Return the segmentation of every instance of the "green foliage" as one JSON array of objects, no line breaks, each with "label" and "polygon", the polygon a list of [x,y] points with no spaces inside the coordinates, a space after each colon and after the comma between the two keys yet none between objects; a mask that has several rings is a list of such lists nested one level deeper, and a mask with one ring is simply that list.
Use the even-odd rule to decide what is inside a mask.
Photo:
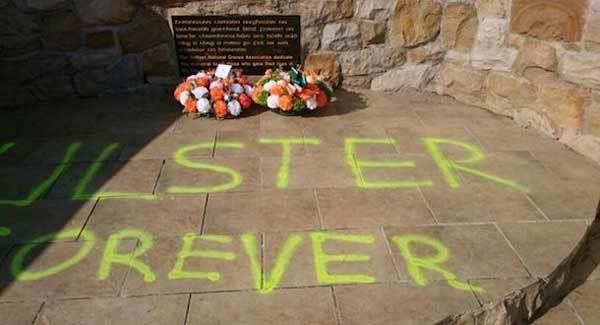
[{"label": "green foliage", "polygon": [[293,109],[295,112],[299,112],[303,111],[306,107],[305,103],[301,98],[295,97],[294,98],[294,105]]},{"label": "green foliage", "polygon": [[258,104],[262,106],[266,106],[267,104],[267,100],[269,96],[269,93],[266,91],[262,91],[258,97]]}]

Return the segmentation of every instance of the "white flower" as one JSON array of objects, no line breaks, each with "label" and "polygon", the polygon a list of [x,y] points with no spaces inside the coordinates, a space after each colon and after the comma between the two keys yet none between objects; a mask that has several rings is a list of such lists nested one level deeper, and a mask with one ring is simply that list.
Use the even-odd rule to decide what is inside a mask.
[{"label": "white flower", "polygon": [[196,76],[198,78],[203,78],[207,77],[206,73],[203,71],[201,71],[197,73]]},{"label": "white flower", "polygon": [[223,88],[223,84],[222,81],[219,80],[211,82],[210,87],[210,89],[217,88]]},{"label": "white flower", "polygon": [[285,87],[286,85],[286,81],[282,80],[279,80],[277,84],[282,87]]},{"label": "white flower", "polygon": [[254,92],[254,87],[253,87],[249,85],[244,85],[244,90],[246,95],[250,97],[252,97],[252,95]]},{"label": "white flower", "polygon": [[277,95],[272,95],[268,97],[267,102],[267,106],[271,109],[275,109],[279,108],[279,96]]},{"label": "white flower", "polygon": [[235,83],[231,85],[231,92],[241,94],[239,93],[244,93],[244,91],[245,91],[243,86],[237,83]]},{"label": "white flower", "polygon": [[179,100],[182,105],[185,106],[185,104],[190,97],[190,93],[189,91],[185,91],[181,93],[179,97]]},{"label": "white flower", "polygon": [[240,103],[236,100],[232,100],[227,104],[228,112],[233,116],[239,116],[241,112],[241,107]]},{"label": "white flower", "polygon": [[312,96],[309,100],[306,101],[306,105],[309,110],[315,110],[317,107],[317,101],[316,96]]},{"label": "white flower", "polygon": [[186,79],[186,81],[194,80],[198,77],[195,75],[190,75],[192,76],[188,76]]},{"label": "white flower", "polygon": [[280,74],[280,78],[287,81],[290,81],[290,77],[289,73],[285,72],[281,72]]},{"label": "white flower", "polygon": [[224,96],[224,100],[227,101],[229,101],[231,97],[229,94],[225,94]]},{"label": "white flower", "polygon": [[288,84],[287,88],[289,93],[293,95],[294,94],[297,92],[297,88],[293,85],[292,84]]},{"label": "white flower", "polygon": [[195,88],[191,91],[195,98],[199,99],[203,97],[204,97],[204,95],[208,94],[209,90],[205,87],[200,86],[202,87],[197,87]]},{"label": "white flower", "polygon": [[210,101],[206,98],[199,98],[197,102],[197,109],[199,113],[205,114],[209,113],[211,106],[211,105]]},{"label": "white flower", "polygon": [[268,81],[268,82],[264,84],[263,88],[265,91],[270,92],[271,88],[275,86],[277,83],[275,81],[272,80]]}]

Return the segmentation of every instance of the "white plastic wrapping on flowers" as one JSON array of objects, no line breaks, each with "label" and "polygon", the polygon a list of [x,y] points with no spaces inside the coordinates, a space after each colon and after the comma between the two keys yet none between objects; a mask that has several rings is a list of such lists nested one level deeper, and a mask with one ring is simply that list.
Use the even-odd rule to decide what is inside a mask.
[{"label": "white plastic wrapping on flowers", "polygon": [[223,84],[222,81],[219,80],[211,82],[210,87],[210,89],[217,88],[223,88]]},{"label": "white plastic wrapping on flowers", "polygon": [[263,88],[265,91],[270,92],[271,88],[275,86],[277,83],[275,81],[272,80],[268,81],[268,82],[264,84]]},{"label": "white plastic wrapping on flowers", "polygon": [[312,96],[311,98],[306,101],[306,105],[309,110],[315,110],[317,108],[318,104],[317,105],[317,100],[316,96]]},{"label": "white plastic wrapping on flowers", "polygon": [[198,72],[195,76],[197,78],[203,78],[207,77],[207,74],[203,71]]},{"label": "white plastic wrapping on flowers", "polygon": [[233,116],[238,116],[240,115],[242,110],[241,108],[241,104],[236,100],[231,100],[233,101],[228,102],[227,107],[229,114]]},{"label": "white plastic wrapping on flowers", "polygon": [[279,108],[279,96],[277,95],[272,95],[268,97],[267,102],[267,106],[271,109],[275,109]]},{"label": "white plastic wrapping on flowers", "polygon": [[232,84],[230,89],[232,93],[240,94],[245,92],[243,91],[245,91],[243,86],[238,83],[233,83],[235,84]]},{"label": "white plastic wrapping on flowers", "polygon": [[252,96],[254,92],[254,87],[253,87],[249,85],[244,85],[244,90],[246,95],[250,97],[252,97]]},{"label": "white plastic wrapping on flowers", "polygon": [[191,91],[194,96],[198,99],[204,97],[204,95],[208,94],[209,92],[209,91],[206,87],[200,86],[202,87],[197,87],[195,88]]},{"label": "white plastic wrapping on flowers", "polygon": [[197,108],[198,112],[204,114],[208,114],[210,110],[211,106],[211,105],[210,101],[206,98],[199,98],[197,102]]},{"label": "white plastic wrapping on flowers", "polygon": [[185,104],[190,97],[190,92],[188,91],[183,91],[179,96],[179,100],[182,105],[185,106]]}]

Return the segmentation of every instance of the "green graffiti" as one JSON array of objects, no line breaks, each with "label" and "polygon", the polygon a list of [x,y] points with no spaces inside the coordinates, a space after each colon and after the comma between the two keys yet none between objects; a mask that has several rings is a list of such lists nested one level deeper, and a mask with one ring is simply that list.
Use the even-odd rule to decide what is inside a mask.
[{"label": "green graffiti", "polygon": [[[32,240],[32,243],[23,246],[17,250],[10,264],[10,271],[12,276],[19,281],[32,281],[44,279],[61,272],[72,267],[80,262],[88,255],[95,245],[96,239],[94,234],[86,230],[72,229],[54,233],[50,233]],[[81,239],[82,246],[76,254],[70,258],[58,264],[41,271],[36,272],[24,270],[25,259],[28,254],[35,248],[56,239],[76,239],[79,237],[83,238]]]},{"label": "green graffiti", "polygon": [[[441,171],[445,180],[451,188],[460,188],[461,184],[454,170],[461,171],[475,175],[496,183],[511,187],[523,192],[530,192],[526,186],[521,185],[515,181],[507,179],[466,166],[465,165],[473,164],[485,160],[485,155],[478,147],[456,140],[428,137],[422,138],[427,150]],[[470,157],[462,160],[456,161],[447,158],[441,149],[439,145],[452,145],[460,147],[471,153]]]},{"label": "green graffiti", "polygon": [[78,183],[72,195],[72,200],[81,200],[85,201],[90,200],[94,200],[98,198],[109,199],[127,199],[150,200],[156,199],[157,197],[151,193],[136,193],[114,192],[99,191],[91,194],[86,193],[87,188],[91,182],[101,169],[106,160],[121,146],[117,143],[113,143],[105,147],[100,154],[88,168],[84,175]]},{"label": "green graffiti", "polygon": [[371,276],[362,274],[347,274],[333,275],[328,272],[328,264],[334,262],[364,262],[370,260],[370,256],[366,255],[358,254],[331,255],[325,252],[322,245],[328,240],[332,240],[365,244],[374,244],[374,238],[370,235],[356,235],[322,232],[314,232],[310,234],[313,250],[315,270],[317,275],[317,279],[320,284],[347,284],[370,283],[375,282],[375,278]]},{"label": "green graffiti", "polygon": [[231,243],[232,239],[230,236],[216,235],[198,235],[194,233],[188,233],[182,238],[183,242],[182,248],[177,255],[177,259],[173,268],[168,275],[169,280],[190,279],[207,279],[212,282],[216,282],[220,280],[221,276],[219,272],[198,272],[184,271],[184,266],[186,259],[194,257],[195,258],[201,258],[218,259],[228,261],[233,261],[237,256],[232,252],[212,250],[194,250],[194,244],[196,239],[224,244]]},{"label": "green graffiti", "polygon": [[224,174],[230,177],[231,181],[220,185],[200,187],[187,187],[175,186],[169,187],[167,191],[170,193],[185,194],[196,194],[216,192],[222,192],[234,189],[238,187],[242,184],[243,178],[238,172],[228,167],[197,162],[192,161],[185,156],[192,151],[201,149],[228,148],[243,149],[245,144],[238,142],[218,142],[214,145],[213,142],[203,142],[201,143],[195,144],[182,147],[177,150],[174,155],[174,160],[180,165],[188,168],[197,169],[205,169],[217,173]]},{"label": "green graffiti", "polygon": [[255,286],[259,293],[264,294],[271,293],[278,285],[283,277],[284,274],[294,253],[303,240],[302,236],[295,234],[290,235],[280,252],[278,254],[272,271],[269,277],[265,272],[264,274],[258,257],[257,248],[257,242],[254,234],[247,233],[242,235],[241,239],[247,254],[250,259],[251,265],[251,269],[254,280]]},{"label": "green graffiti", "polygon": [[0,200],[0,205],[9,205],[21,207],[25,207],[30,205],[45,194],[53,185],[63,172],[69,168],[75,155],[82,145],[78,142],[69,145],[64,156],[59,164],[54,169],[47,178],[38,185],[29,193],[25,199],[19,200]]},{"label": "green graffiti", "polygon": [[[454,273],[443,268],[441,265],[450,259],[450,253],[448,248],[442,243],[436,240],[426,236],[415,234],[409,234],[405,235],[399,235],[392,238],[393,242],[397,245],[406,262],[408,272],[412,279],[420,286],[425,286],[429,284],[429,280],[422,271],[423,269],[440,273],[449,285],[459,290],[468,291],[472,289],[476,291],[481,291],[481,288],[469,285],[458,280]],[[412,252],[410,246],[411,243],[415,243],[428,246],[438,251],[434,256],[426,257],[415,256]]]},{"label": "green graffiti", "polygon": [[307,138],[299,137],[297,138],[287,138],[271,139],[263,138],[259,139],[259,143],[264,144],[277,144],[282,146],[282,153],[280,167],[278,173],[277,183],[277,187],[281,189],[287,188],[289,184],[289,175],[290,171],[291,159],[292,145],[320,145],[321,141],[317,138]]},{"label": "green graffiti", "polygon": [[10,235],[12,232],[10,228],[4,227],[0,227],[0,237],[5,237],[10,236]]},{"label": "green graffiti", "polygon": [[[111,234],[107,241],[98,272],[98,278],[105,281],[110,275],[113,264],[120,264],[136,270],[142,274],[145,282],[153,282],[157,279],[149,266],[137,258],[143,255],[147,251],[153,247],[153,236],[141,230],[131,229],[127,229]],[[121,241],[126,239],[134,239],[138,240],[138,244],[132,253],[121,254],[118,251]]]},{"label": "green graffiti", "polygon": [[393,145],[396,140],[389,138],[345,138],[345,158],[347,165],[349,165],[355,177],[356,186],[360,188],[377,189],[409,188],[422,187],[428,187],[433,186],[433,181],[412,181],[408,180],[398,181],[373,181],[367,180],[363,173],[363,169],[370,168],[415,168],[415,161],[375,161],[359,160],[356,156],[356,145],[377,144]]},{"label": "green graffiti", "polygon": [[0,146],[0,156],[1,156],[7,152],[15,147],[16,143],[14,142],[9,142]]}]

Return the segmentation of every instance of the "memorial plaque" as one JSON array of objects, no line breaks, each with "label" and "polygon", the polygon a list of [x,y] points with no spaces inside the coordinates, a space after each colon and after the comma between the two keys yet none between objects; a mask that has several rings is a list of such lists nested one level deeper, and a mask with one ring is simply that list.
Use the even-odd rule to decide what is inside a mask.
[{"label": "memorial plaque", "polygon": [[301,38],[300,16],[172,16],[172,23],[180,72],[182,76],[193,74],[201,70],[216,68],[218,64],[230,64],[236,69],[242,69],[246,75],[263,75],[266,69],[280,66],[288,68],[292,65],[301,63]]}]

